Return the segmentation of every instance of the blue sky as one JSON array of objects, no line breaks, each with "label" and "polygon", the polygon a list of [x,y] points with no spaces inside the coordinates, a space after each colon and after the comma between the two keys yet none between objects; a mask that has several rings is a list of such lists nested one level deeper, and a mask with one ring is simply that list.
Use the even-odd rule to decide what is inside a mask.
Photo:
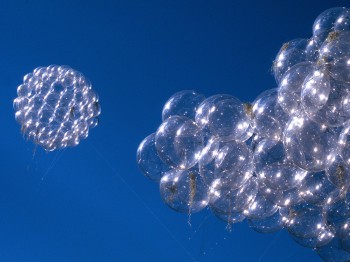
[{"label": "blue sky", "polygon": [[[112,1],[24,1],[1,1],[0,6],[0,67],[1,71],[0,106],[0,131],[2,140],[0,150],[0,261],[214,261],[321,261],[311,250],[299,246],[284,232],[270,235],[255,233],[244,223],[234,226],[231,233],[225,230],[226,226],[207,211],[192,216],[192,226],[187,225],[187,215],[175,213],[163,204],[159,195],[158,186],[144,177],[137,168],[135,158],[137,146],[143,138],[154,131],[161,122],[161,107],[173,93],[185,89],[193,89],[208,96],[220,93],[232,94],[244,101],[252,101],[263,90],[276,87],[270,70],[272,62],[283,43],[292,39],[310,37],[313,20],[325,9],[336,6],[345,6],[349,1],[332,0],[260,1],[205,1],[132,0]],[[20,133],[20,126],[15,122],[12,102],[16,95],[16,88],[21,82],[24,75],[39,66],[46,66],[52,64],[66,64],[84,73],[91,81],[100,98],[102,110],[100,125],[91,131],[89,137],[77,147],[48,153],[38,149],[33,157],[34,145],[24,140]]]}]

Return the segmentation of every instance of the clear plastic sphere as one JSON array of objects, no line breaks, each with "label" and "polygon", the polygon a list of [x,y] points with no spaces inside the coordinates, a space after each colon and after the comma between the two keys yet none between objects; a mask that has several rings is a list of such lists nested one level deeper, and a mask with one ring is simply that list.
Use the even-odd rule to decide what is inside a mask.
[{"label": "clear plastic sphere", "polygon": [[350,221],[348,218],[343,224],[340,231],[339,236],[339,237],[341,240],[341,244],[342,248],[348,252],[350,252]]},{"label": "clear plastic sphere", "polygon": [[326,10],[319,15],[314,22],[313,27],[313,36],[317,36],[323,33],[327,33],[333,30],[336,23],[336,22],[345,9],[344,7],[335,7]]},{"label": "clear plastic sphere", "polygon": [[329,33],[329,34],[326,40],[320,49],[320,55],[319,64],[324,65],[327,69],[332,77],[337,80],[343,82],[350,83],[350,78],[349,74],[350,70],[350,66],[349,62],[350,58],[350,49],[349,45],[350,37],[350,31],[343,32],[336,31]]},{"label": "clear plastic sphere", "polygon": [[276,164],[272,164],[267,166],[260,171],[259,177],[263,177],[266,185],[272,189],[275,190],[285,191],[296,187],[303,183],[304,179],[308,172],[302,169],[302,168],[292,165],[285,164],[281,165]]},{"label": "clear plastic sphere", "polygon": [[212,162],[218,154],[220,146],[220,142],[214,139],[215,138],[210,138],[209,140],[208,138],[201,152],[199,157],[199,161],[200,165],[206,165]]},{"label": "clear plastic sphere", "polygon": [[220,100],[213,103],[209,114],[207,118],[209,130],[210,134],[216,138],[222,141],[226,141],[235,140],[239,142],[242,142],[247,139],[246,135],[250,128],[251,120],[242,102],[237,99],[233,97],[232,98]]},{"label": "clear plastic sphere", "polygon": [[284,44],[278,53],[275,60],[273,64],[273,70],[276,82],[279,84],[283,75],[293,66],[299,63],[303,62],[307,60],[307,55],[305,51],[308,44],[308,41],[305,39],[295,39],[291,41]]},{"label": "clear plastic sphere", "polygon": [[272,233],[278,231],[283,228],[285,223],[287,219],[286,217],[288,213],[287,209],[285,208],[279,208],[273,215],[262,219],[248,219],[249,226],[254,230],[260,233]]},{"label": "clear plastic sphere", "polygon": [[311,73],[315,71],[315,64],[308,62],[303,62],[293,66],[293,67],[284,74],[281,80],[278,91],[278,102],[282,108],[287,114],[291,115],[300,113],[302,111],[301,104],[301,91],[303,83],[306,77]]},{"label": "clear plastic sphere", "polygon": [[332,204],[338,200],[342,197],[344,197],[344,193],[331,182],[328,178],[326,174],[322,171],[323,172],[309,173],[306,177],[301,185],[300,190],[300,195],[306,202],[310,204],[323,206]]},{"label": "clear plastic sphere", "polygon": [[337,143],[337,137],[334,130],[323,125],[319,124],[304,116],[294,116],[288,123],[284,132],[283,142],[285,146],[288,160],[292,163],[308,171],[319,171],[324,170],[332,164],[336,158],[338,146]]},{"label": "clear plastic sphere", "polygon": [[137,151],[137,162],[138,166],[145,176],[149,178],[154,181],[159,182],[163,174],[169,170],[169,168],[160,158],[157,152],[155,144],[155,133],[153,133],[146,137],[140,144]]},{"label": "clear plastic sphere", "polygon": [[205,95],[199,94],[192,90],[185,90],[176,93],[172,96],[170,98],[165,104],[163,108],[162,115],[162,120],[164,121],[171,116],[184,116],[190,118],[194,121],[195,117],[196,111],[201,102],[205,100]]},{"label": "clear plastic sphere", "polygon": [[283,207],[288,207],[293,206],[300,203],[303,199],[300,197],[298,188],[293,188],[286,190],[279,190],[268,187],[263,180],[259,178],[260,180],[260,187],[259,192],[267,199],[278,206]]},{"label": "clear plastic sphere", "polygon": [[340,232],[342,227],[346,221],[350,216],[350,205],[348,197],[344,198],[343,198],[329,206],[326,206],[327,216],[327,220],[328,224],[332,225],[336,230],[336,232]]},{"label": "clear plastic sphere", "polygon": [[282,137],[283,130],[287,121],[288,121],[289,117],[282,109],[278,102],[278,89],[269,89],[258,96],[254,102],[252,110],[253,114],[253,124],[254,130],[260,137],[264,138],[268,138],[278,140]]},{"label": "clear plastic sphere", "polygon": [[348,9],[344,9],[340,14],[336,20],[334,26],[334,30],[337,31],[350,31],[350,10]]},{"label": "clear plastic sphere", "polygon": [[231,188],[238,188],[244,184],[253,174],[254,170],[253,158],[253,154],[251,150],[247,146],[245,143],[239,143],[232,141],[224,144],[220,149],[215,160],[215,174],[217,178],[224,178],[230,180]]},{"label": "clear plastic sphere", "polygon": [[197,164],[201,153],[203,149],[203,143],[200,128],[193,121],[186,117],[182,116],[172,116],[163,122],[156,132],[155,141],[158,154],[163,161],[173,168],[184,169],[190,168]]},{"label": "clear plastic sphere", "polygon": [[88,135],[89,129],[95,127],[98,123],[98,117],[101,111],[98,98],[92,89],[91,84],[81,73],[66,66],[49,66],[35,69],[33,73],[27,74],[24,78],[23,83],[17,88],[18,97],[14,100],[15,118],[20,123],[22,134],[36,144],[42,146],[46,151],[51,151],[69,146],[75,146],[79,144],[80,140],[85,139]]},{"label": "clear plastic sphere", "polygon": [[247,218],[252,219],[263,219],[271,216],[278,210],[278,206],[273,203],[266,198],[259,191],[254,200],[249,206],[248,208],[243,211],[243,213]]},{"label": "clear plastic sphere", "polygon": [[321,247],[317,248],[316,250],[318,254],[322,259],[326,261],[330,261],[343,262],[350,261],[350,253],[343,249],[340,239],[338,237],[334,237],[330,243]]},{"label": "clear plastic sphere", "polygon": [[296,241],[299,245],[309,248],[316,248],[324,246],[328,244],[332,241],[335,236],[335,235],[333,231],[330,227],[326,226],[322,228],[318,235],[314,237],[308,237],[304,238],[292,235],[291,236],[295,242]]},{"label": "clear plastic sphere", "polygon": [[233,190],[229,180],[223,179],[218,179],[214,180],[210,187],[209,195],[210,197],[210,206],[213,211],[217,214],[225,214],[227,215],[233,212],[238,213],[242,213],[254,200],[258,191],[259,186],[255,177],[251,177],[248,181],[239,188]]},{"label": "clear plastic sphere", "polygon": [[282,142],[278,140],[264,138],[260,140],[257,144],[254,149],[254,157],[255,171],[259,174],[261,170],[267,166],[274,164],[279,164],[281,165],[285,163],[286,155],[284,146]]},{"label": "clear plastic sphere", "polygon": [[332,182],[336,187],[342,191],[347,191],[350,185],[350,167],[345,164],[343,160],[339,157],[337,157],[337,159],[333,162],[331,166],[327,168],[326,173],[327,176],[330,182]]},{"label": "clear plastic sphere", "polygon": [[347,123],[344,127],[340,134],[338,143],[339,147],[339,155],[348,166],[350,167],[350,123]]},{"label": "clear plastic sphere", "polygon": [[302,88],[301,99],[303,108],[305,112],[310,118],[319,123],[334,127],[340,126],[350,119],[350,85],[336,80],[332,77],[326,68],[321,68],[314,71],[306,78]]},{"label": "clear plastic sphere", "polygon": [[259,178],[263,180],[267,187],[276,190],[287,190],[297,186],[301,183],[307,173],[308,172],[286,161],[286,157],[285,150],[284,146],[282,142],[270,139],[262,139],[255,148],[254,155],[255,168],[255,172],[258,174]]},{"label": "clear plastic sphere", "polygon": [[176,170],[174,169],[169,171],[164,174],[160,181],[160,193],[163,200],[169,207],[178,212],[185,213],[195,213],[200,211],[205,208],[208,204],[209,200],[208,191],[208,187],[199,174],[198,169],[193,168],[189,170]]},{"label": "clear plastic sphere", "polygon": [[201,127],[201,129],[205,130],[209,123],[209,116],[211,112],[215,110],[215,104],[223,100],[229,99],[233,98],[233,96],[224,94],[218,94],[220,95],[215,95],[207,98],[199,105],[196,111],[195,120],[197,124],[197,125]]},{"label": "clear plastic sphere", "polygon": [[327,38],[329,33],[327,32],[323,33],[322,33],[316,36],[314,36],[309,39],[308,38],[307,45],[305,50],[306,56],[306,61],[308,61],[314,63],[318,62],[319,60],[320,48]]},{"label": "clear plastic sphere", "polygon": [[287,226],[289,233],[298,237],[307,238],[315,237],[319,236],[324,229],[326,225],[326,215],[322,207],[305,206],[300,208],[296,210],[290,209]]}]

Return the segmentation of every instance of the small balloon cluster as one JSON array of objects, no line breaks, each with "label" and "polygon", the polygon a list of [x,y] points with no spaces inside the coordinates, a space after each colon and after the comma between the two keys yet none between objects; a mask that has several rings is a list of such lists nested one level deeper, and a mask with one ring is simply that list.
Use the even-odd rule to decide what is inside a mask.
[{"label": "small balloon cluster", "polygon": [[24,136],[31,140],[36,144],[41,146],[48,151],[78,145],[80,141],[88,136],[89,129],[95,127],[98,123],[98,117],[100,113],[100,107],[97,95],[93,90],[90,81],[85,78],[83,74],[67,66],[53,66],[35,68],[33,72],[24,76],[23,82],[17,89],[18,96],[14,101],[15,114],[16,120],[20,123],[22,132]]},{"label": "small balloon cluster", "polygon": [[309,39],[295,39],[283,45],[274,62],[273,69],[278,88],[265,91],[252,103],[244,103],[230,95],[215,95],[208,98],[193,91],[183,91],[175,94],[165,104],[162,114],[163,122],[157,131],[143,140],[137,151],[138,166],[146,176],[160,184],[160,193],[164,202],[175,211],[191,214],[208,207],[216,216],[230,224],[247,219],[250,226],[258,232],[272,232],[285,228],[297,243],[316,250],[321,257],[328,261],[350,261],[350,51],[350,8],[332,8],[318,16],[313,26],[313,36]]}]

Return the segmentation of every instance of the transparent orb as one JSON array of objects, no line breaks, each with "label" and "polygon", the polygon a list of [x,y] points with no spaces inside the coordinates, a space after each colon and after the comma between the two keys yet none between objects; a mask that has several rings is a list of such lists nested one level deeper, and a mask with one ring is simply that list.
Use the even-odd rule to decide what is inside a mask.
[{"label": "transparent orb", "polygon": [[301,96],[302,106],[305,112],[310,118],[319,123],[334,127],[341,126],[350,119],[350,85],[334,79],[326,68],[320,68],[309,75],[305,80],[302,89]]},{"label": "transparent orb", "polygon": [[304,39],[295,39],[291,41],[284,44],[278,53],[273,64],[273,71],[277,84],[279,84],[281,80],[283,75],[293,66],[297,64],[302,62],[307,61],[307,56],[306,49],[308,44],[308,40]]},{"label": "transparent orb", "polygon": [[334,130],[323,125],[319,124],[304,116],[294,116],[288,123],[284,132],[283,142],[285,146],[287,158],[290,162],[308,171],[319,171],[324,170],[332,164],[336,158],[338,146],[337,143],[337,136]]},{"label": "transparent orb", "polygon": [[169,170],[169,168],[160,158],[157,152],[155,144],[155,133],[153,133],[146,137],[140,144],[137,151],[137,162],[138,166],[145,176],[154,181],[159,182],[163,174]]},{"label": "transparent orb", "polygon": [[220,149],[215,159],[215,174],[217,178],[224,178],[230,180],[230,184],[233,189],[241,187],[253,174],[254,170],[253,158],[253,154],[251,150],[247,146],[245,143],[239,143],[232,141],[224,144]]},{"label": "transparent orb", "polygon": [[176,93],[170,97],[168,101],[164,105],[162,113],[162,120],[164,121],[171,116],[184,116],[190,118],[194,121],[195,117],[196,111],[201,102],[205,100],[205,95],[199,94],[192,90],[185,90]]},{"label": "transparent orb", "polygon": [[236,98],[232,97],[232,98],[220,100],[213,103],[210,109],[209,114],[207,118],[210,135],[221,141],[226,141],[235,140],[239,142],[242,142],[246,140],[247,133],[250,131],[251,120],[246,108],[243,103]]},{"label": "transparent orb", "polygon": [[278,93],[277,89],[269,89],[258,96],[254,102],[252,110],[253,114],[253,123],[254,131],[262,138],[268,138],[277,140],[281,139],[284,127],[289,118],[289,116],[285,113],[281,107],[278,102]]},{"label": "transparent orb", "polygon": [[279,208],[274,214],[268,217],[260,219],[248,219],[248,223],[251,228],[256,231],[260,233],[272,233],[281,230],[284,226],[285,223],[287,219],[286,216],[288,212],[286,208]]},{"label": "transparent orb", "polygon": [[192,167],[197,164],[201,153],[203,149],[203,143],[200,128],[189,118],[182,116],[171,116],[163,122],[156,132],[155,141],[158,154],[163,161],[173,168],[182,169],[187,169]]},{"label": "transparent orb", "polygon": [[286,225],[289,233],[297,237],[307,238],[316,237],[323,231],[326,225],[326,214],[322,207],[306,206],[295,210],[292,208],[289,212],[288,222]]},{"label": "transparent orb", "polygon": [[163,200],[169,207],[178,212],[185,213],[195,213],[200,211],[204,209],[208,204],[209,200],[208,191],[208,187],[199,174],[198,169],[193,168],[189,170],[170,170],[164,174],[160,181],[160,194]]},{"label": "transparent orb", "polygon": [[346,9],[343,7],[335,7],[326,10],[319,15],[314,22],[313,27],[313,36],[317,36],[323,33],[327,33],[333,30],[336,23],[338,19],[344,11]]},{"label": "transparent orb", "polygon": [[93,90],[89,81],[81,73],[66,66],[55,66],[51,66],[38,68],[24,77],[23,83],[18,87],[17,92],[18,96],[14,101],[15,117],[17,121],[21,126],[21,130],[24,136],[43,148],[48,151],[78,145],[80,141],[88,136],[89,129],[95,127],[98,123],[98,117],[101,111],[98,98],[96,94]]},{"label": "transparent orb", "polygon": [[301,113],[302,110],[301,105],[301,90],[305,79],[310,73],[314,72],[316,67],[313,63],[307,62],[303,62],[295,65],[289,70],[286,73],[282,78],[278,90],[278,103],[287,114],[290,115]]}]

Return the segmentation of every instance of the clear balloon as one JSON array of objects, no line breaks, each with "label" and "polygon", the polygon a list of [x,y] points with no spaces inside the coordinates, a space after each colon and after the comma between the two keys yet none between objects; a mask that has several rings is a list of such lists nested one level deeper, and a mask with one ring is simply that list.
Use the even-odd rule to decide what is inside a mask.
[{"label": "clear balloon", "polygon": [[336,8],[332,8],[328,9],[320,14],[316,19],[313,25],[313,36],[317,36],[323,33],[327,33],[331,32],[334,28],[336,22],[345,9],[344,7],[334,7]]},{"label": "clear balloon", "polygon": [[300,167],[308,171],[320,171],[325,169],[333,163],[336,157],[338,148],[337,143],[337,137],[334,130],[324,125],[319,124],[306,117],[300,116],[294,116],[288,123],[284,132],[283,140],[286,150],[288,160]]},{"label": "clear balloon", "polygon": [[252,113],[253,117],[253,126],[256,133],[261,137],[273,139],[278,140],[282,137],[283,130],[285,125],[289,118],[289,116],[285,113],[281,107],[278,102],[278,89],[271,89],[262,93],[258,97],[253,103]]},{"label": "clear balloon", "polygon": [[208,188],[205,182],[204,182],[197,169],[194,168],[189,170],[176,170],[174,169],[169,171],[164,174],[160,181],[160,193],[163,200],[169,207],[178,212],[187,213],[189,214],[198,212],[205,208],[208,204],[209,200],[208,193]]},{"label": "clear balloon", "polygon": [[140,144],[137,151],[137,162],[140,169],[144,174],[147,177],[154,181],[159,182],[163,174],[169,170],[169,168],[160,158],[157,152],[155,142],[155,133],[153,133],[146,137]]},{"label": "clear balloon", "polygon": [[217,214],[223,214],[228,215],[231,213],[242,213],[254,200],[258,191],[258,183],[256,177],[252,177],[240,188],[236,189],[232,189],[230,182],[224,179],[218,179],[214,180],[210,188],[209,194],[210,198],[210,206],[213,211]]},{"label": "clear balloon", "polygon": [[295,39],[291,41],[284,44],[277,55],[275,60],[273,64],[273,71],[277,84],[279,84],[281,80],[283,75],[293,66],[299,63],[306,61],[307,57],[306,49],[309,42],[305,39]]},{"label": "clear balloon", "polygon": [[334,233],[329,227],[325,226],[326,227],[322,228],[318,235],[314,237],[307,237],[305,238],[292,235],[291,235],[294,240],[299,244],[305,247],[310,248],[316,248],[324,246],[330,243],[335,236]]},{"label": "clear balloon", "polygon": [[278,91],[278,102],[282,108],[287,114],[292,115],[297,114],[302,112],[301,101],[301,90],[305,79],[310,73],[314,72],[315,68],[315,64],[308,62],[303,62],[293,66],[293,67],[284,74],[281,80]]},{"label": "clear balloon", "polygon": [[[313,27],[314,35],[308,39],[295,39],[282,46],[274,62],[273,69],[278,88],[265,91],[256,98],[253,103],[243,103],[232,95],[219,94],[207,98],[193,91],[183,91],[172,96],[163,109],[163,122],[156,133],[146,138],[139,147],[137,156],[140,169],[150,178],[160,182],[160,191],[164,202],[174,210],[189,214],[200,211],[208,205],[215,216],[228,223],[227,227],[246,219],[251,228],[258,232],[269,233],[286,228],[296,243],[314,250],[326,261],[350,261],[350,129],[350,9],[335,8],[324,11],[316,20]],[[39,68],[26,78],[23,85],[17,89],[22,98],[15,100],[15,106],[23,108],[34,107],[41,103],[42,96],[32,100],[27,99],[37,92],[30,86],[37,86],[37,78],[51,79],[44,68]],[[32,112],[29,116],[20,115],[16,116],[20,122],[26,117],[36,121],[37,115]],[[56,97],[52,95],[46,103],[54,107]],[[47,94],[49,87],[41,86],[39,92]],[[40,120],[46,124],[50,120],[45,116]],[[64,80],[69,83],[70,77]]]},{"label": "clear balloon", "polygon": [[161,159],[171,167],[181,169],[187,169],[192,167],[197,164],[202,150],[203,150],[203,143],[201,135],[201,131],[197,125],[193,121],[186,117],[182,116],[172,116],[163,122],[156,132],[155,140],[157,151]]},{"label": "clear balloon", "polygon": [[347,124],[346,124],[340,134],[338,143],[339,147],[339,156],[343,159],[344,163],[348,165],[350,168],[350,123],[349,123]]},{"label": "clear balloon", "polygon": [[266,198],[259,191],[254,200],[249,206],[248,208],[243,211],[243,213],[247,218],[252,219],[263,219],[271,216],[278,210],[278,206],[273,203]]},{"label": "clear balloon", "polygon": [[204,95],[196,93],[195,91],[191,90],[185,90],[177,93],[172,96],[165,104],[162,113],[162,117],[163,121],[164,121],[171,116],[184,116],[190,118],[194,121],[195,117],[196,111],[201,102],[205,99]]},{"label": "clear balloon", "polygon": [[322,207],[305,206],[295,210],[290,208],[288,219],[287,228],[290,233],[298,237],[307,238],[315,237],[319,236],[321,232],[323,232],[326,225],[326,214]]},{"label": "clear balloon", "polygon": [[334,31],[350,31],[350,10],[348,9],[342,9],[342,10],[339,15],[334,24]]},{"label": "clear balloon", "polygon": [[298,188],[296,187],[286,190],[279,190],[268,187],[264,182],[263,179],[260,179],[260,193],[267,199],[271,202],[281,207],[288,207],[293,206],[301,202],[302,198],[300,197]]},{"label": "clear balloon", "polygon": [[23,84],[20,85],[17,90],[18,97],[14,100],[15,118],[20,125],[23,135],[48,151],[78,145],[80,141],[88,136],[89,129],[95,127],[98,123],[98,117],[101,111],[98,98],[96,94],[93,90],[90,82],[81,73],[66,66],[55,66],[51,66],[38,68],[24,77]]},{"label": "clear balloon", "polygon": [[340,81],[335,80],[330,74],[329,70],[326,68],[319,68],[307,76],[302,87],[301,98],[301,103],[304,110],[307,115],[316,122],[333,127],[341,126],[350,119],[350,85]]},{"label": "clear balloon", "polygon": [[208,116],[208,124],[209,130],[211,135],[218,139],[222,141],[226,141],[235,140],[239,142],[242,142],[246,140],[246,135],[250,128],[251,120],[243,103],[237,99],[232,97],[232,98],[220,100],[213,103]]},{"label": "clear balloon", "polygon": [[330,182],[331,182],[340,190],[344,192],[345,192],[349,189],[350,183],[350,167],[345,164],[343,160],[339,157],[337,157],[337,159],[333,162],[331,166],[326,169],[326,174]]},{"label": "clear balloon", "polygon": [[234,100],[233,96],[224,94],[218,94],[220,95],[215,95],[207,98],[199,105],[196,111],[195,120],[197,124],[201,127],[204,131],[207,126],[208,128],[209,120],[209,116],[211,112],[215,110],[215,104],[223,100],[229,99],[233,98]]},{"label": "clear balloon", "polygon": [[215,160],[215,171],[216,177],[220,178],[224,178],[230,181],[230,186],[233,188],[237,188],[241,186],[253,175],[254,169],[253,159],[253,155],[252,151],[248,148],[246,144],[232,141],[231,142],[225,143],[220,149]]},{"label": "clear balloon", "polygon": [[328,178],[324,171],[321,172],[311,173],[307,175],[305,179],[300,188],[300,195],[306,202],[310,204],[323,206],[332,204],[341,198],[345,197],[344,192],[335,186]]},{"label": "clear balloon", "polygon": [[343,249],[340,239],[338,237],[334,237],[332,241],[327,245],[317,248],[317,252],[321,258],[325,260],[326,261],[330,261],[345,262],[350,260],[350,253]]},{"label": "clear balloon", "polygon": [[260,233],[272,233],[281,230],[286,222],[287,218],[286,216],[288,212],[285,208],[279,208],[273,215],[262,219],[248,219],[249,226],[254,230]]}]

